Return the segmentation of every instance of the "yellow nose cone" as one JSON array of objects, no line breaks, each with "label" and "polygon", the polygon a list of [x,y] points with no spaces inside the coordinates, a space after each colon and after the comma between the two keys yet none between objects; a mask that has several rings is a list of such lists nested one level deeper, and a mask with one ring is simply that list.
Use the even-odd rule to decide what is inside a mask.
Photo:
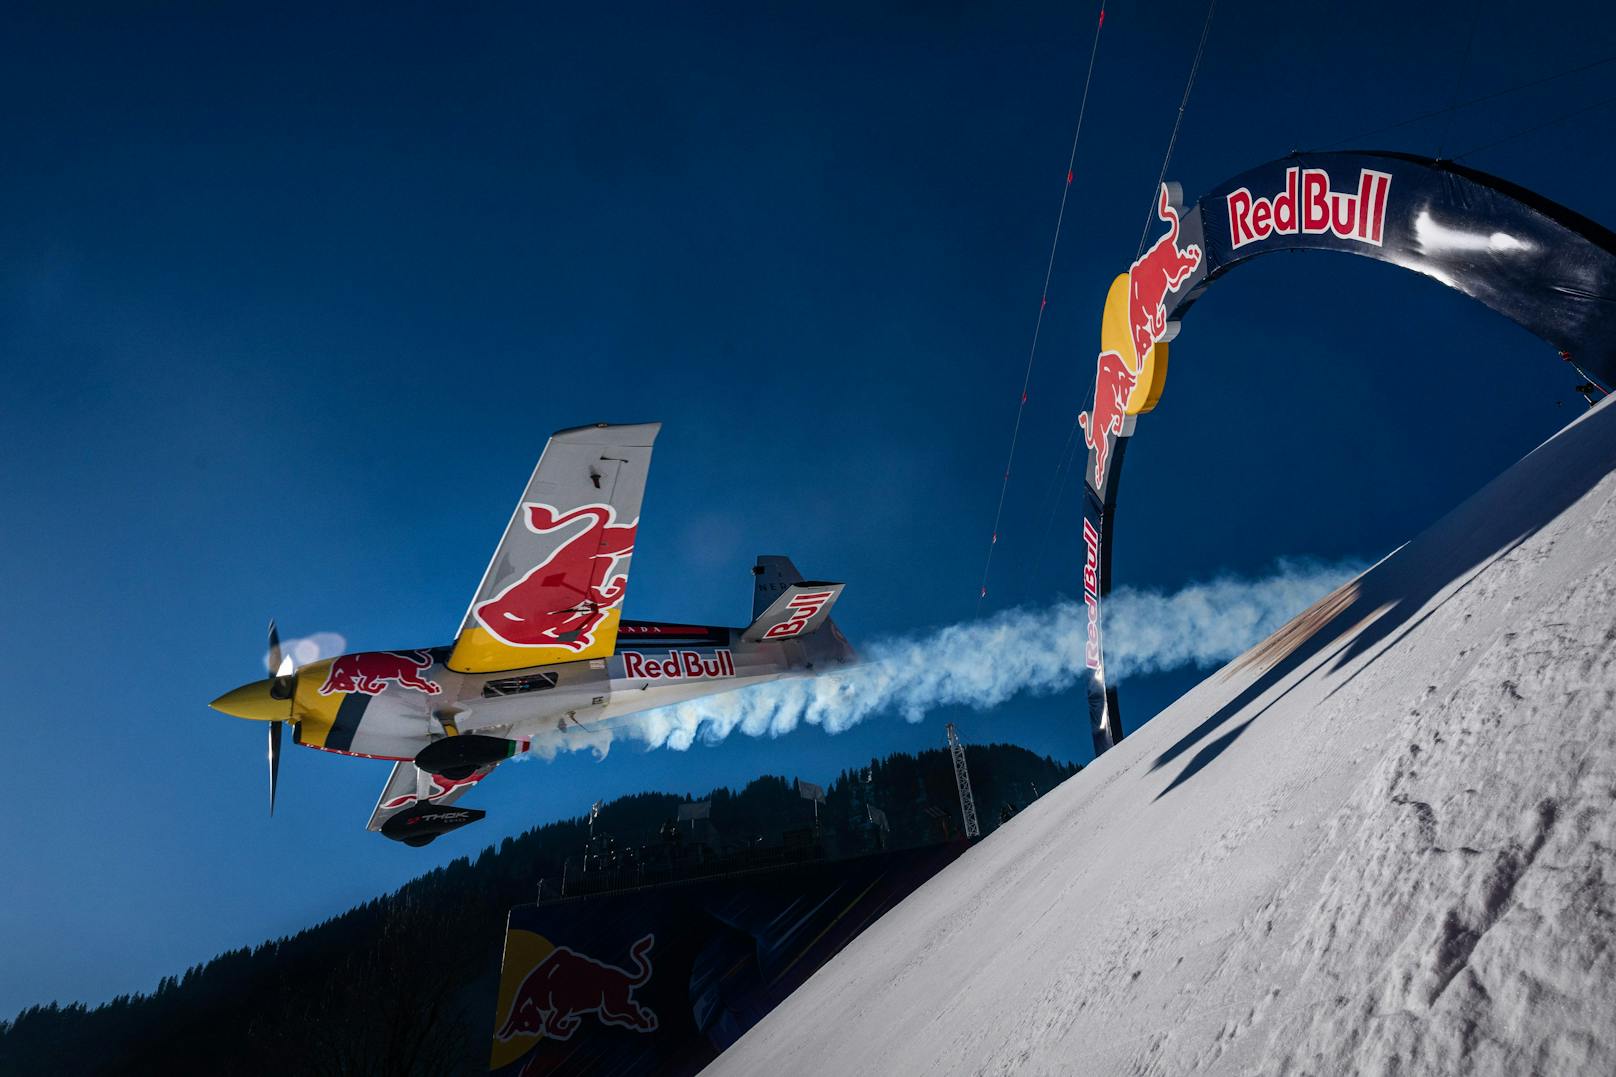
[{"label": "yellow nose cone", "polygon": [[244,719],[273,721],[291,718],[292,703],[290,699],[275,699],[271,693],[272,679],[266,679],[242,686],[227,693],[212,701],[210,707],[220,712]]}]

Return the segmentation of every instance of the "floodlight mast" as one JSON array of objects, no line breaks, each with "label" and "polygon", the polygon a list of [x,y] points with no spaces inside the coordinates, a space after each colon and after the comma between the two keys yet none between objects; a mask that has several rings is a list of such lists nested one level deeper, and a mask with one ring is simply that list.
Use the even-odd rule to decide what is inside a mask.
[{"label": "floodlight mast", "polygon": [[981,835],[964,752],[957,736],[955,725],[951,722],[946,725],[947,739],[952,757],[961,805],[965,836],[969,838],[975,838]]},{"label": "floodlight mast", "polygon": [[818,809],[820,804],[824,802],[825,797],[823,788],[815,783],[802,781],[799,777],[796,781],[796,786],[800,796],[804,799],[809,799],[813,804],[815,831],[818,827]]}]

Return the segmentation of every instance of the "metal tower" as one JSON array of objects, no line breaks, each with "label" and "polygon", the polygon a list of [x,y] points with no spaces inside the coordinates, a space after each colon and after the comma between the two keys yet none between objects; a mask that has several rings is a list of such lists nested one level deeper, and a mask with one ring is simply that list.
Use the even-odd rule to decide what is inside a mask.
[{"label": "metal tower", "polygon": [[953,761],[956,779],[960,798],[965,834],[968,839],[980,836],[980,831],[964,752],[953,723],[946,724],[947,738]]}]

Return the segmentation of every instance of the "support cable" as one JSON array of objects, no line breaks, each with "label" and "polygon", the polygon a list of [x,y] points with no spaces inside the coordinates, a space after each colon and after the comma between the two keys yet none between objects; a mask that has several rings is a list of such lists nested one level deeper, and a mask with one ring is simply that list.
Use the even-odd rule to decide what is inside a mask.
[{"label": "support cable", "polygon": [[[1216,0],[1210,0],[1203,25],[1203,29],[1186,83],[1156,186],[1153,190],[1150,209],[1147,213],[1145,227],[1135,256],[1136,260],[1142,254],[1155,211],[1156,195],[1165,179],[1187,107],[1203,58],[1216,7]],[[1040,551],[1048,551],[1049,538],[1064,489],[1061,481],[1068,468],[1074,464],[1085,443],[1078,442],[1077,435],[1081,425],[1074,419],[1066,444],[1058,459],[1051,485],[1053,499],[1047,492],[1045,502],[1048,507],[1044,530],[1039,545]],[[1086,396],[1083,411],[1091,406],[1092,400]]]},{"label": "support cable", "polygon": [[1105,17],[1105,6],[1102,0],[1097,21],[1076,125],[1070,151],[1068,165],[1052,240],[1020,396],[989,545],[985,560],[977,604],[977,614],[980,615],[986,595],[993,554],[997,541],[1020,429],[1022,422],[1044,313],[1047,306],[1048,291],[1064,218],[1064,214],[1074,177],[1075,160],[1097,55],[1098,44]]},{"label": "support cable", "polygon": [[1452,160],[1457,161],[1472,155],[1537,132],[1549,127],[1583,115],[1587,113],[1616,103],[1616,95],[1597,101],[1580,108],[1472,148],[1455,155]]},{"label": "support cable", "polygon": [[1150,204],[1135,257],[1136,261],[1143,253],[1156,210],[1158,193],[1165,180],[1187,106],[1203,57],[1216,6],[1216,0],[1209,0],[1202,33],[1179,107],[1157,183],[1151,190]]},{"label": "support cable", "polygon": [[1441,133],[1437,140],[1435,157],[1439,160],[1443,157],[1443,150],[1452,128],[1453,118],[1460,92],[1469,73],[1474,46],[1475,33],[1480,20],[1480,9],[1478,5],[1473,12],[1464,50],[1457,71]]},{"label": "support cable", "polygon": [[[1086,447],[1086,440],[1080,436],[1081,424],[1074,419],[1065,446],[1057,460],[1055,471],[1041,504],[1040,513],[1044,522],[1036,548],[1036,565],[1047,565],[1052,546],[1051,541],[1059,509],[1064,497],[1066,470],[1077,463],[1077,454],[1081,454]],[[1092,405],[1092,387],[1085,397],[1080,414],[1086,413]]]},{"label": "support cable", "polygon": [[1561,351],[1558,356],[1570,365],[1582,377],[1589,388],[1598,392],[1602,398],[1611,395],[1611,390],[1586,372],[1575,360],[1569,352]]}]

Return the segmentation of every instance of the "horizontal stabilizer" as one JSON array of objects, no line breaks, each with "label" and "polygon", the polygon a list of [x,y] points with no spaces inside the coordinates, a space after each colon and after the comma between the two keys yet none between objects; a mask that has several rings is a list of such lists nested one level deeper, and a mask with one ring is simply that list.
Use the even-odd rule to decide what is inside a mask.
[{"label": "horizontal stabilizer", "polygon": [[801,582],[787,585],[775,599],[742,634],[742,639],[749,642],[797,638],[816,631],[827,622],[831,609],[845,586],[841,583],[815,582]]}]

